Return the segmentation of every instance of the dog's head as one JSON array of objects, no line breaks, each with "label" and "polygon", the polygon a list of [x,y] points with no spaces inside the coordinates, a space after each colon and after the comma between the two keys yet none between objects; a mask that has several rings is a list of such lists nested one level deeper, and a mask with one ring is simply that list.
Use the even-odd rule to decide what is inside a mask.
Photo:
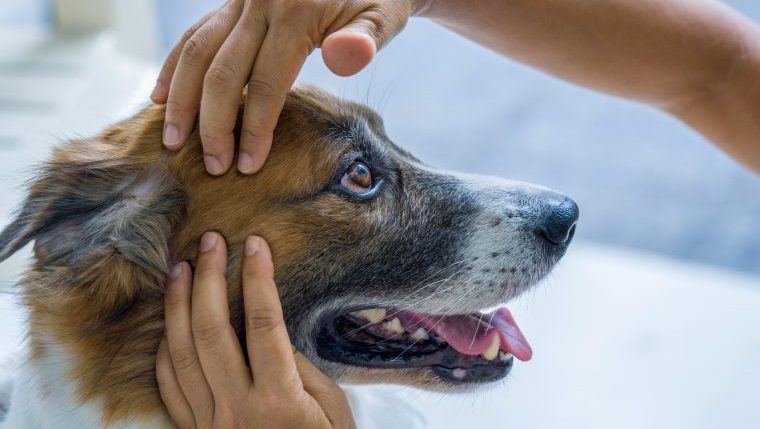
[{"label": "dog's head", "polygon": [[[302,88],[290,93],[277,129],[271,154],[262,172],[248,177],[232,171],[219,178],[208,177],[203,169],[197,132],[187,147],[175,154],[160,149],[163,107],[153,106],[92,140],[74,141],[60,148],[38,177],[19,216],[0,236],[0,260],[34,239],[36,262],[24,281],[25,299],[31,310],[32,346],[35,355],[44,355],[46,340],[60,343],[78,362],[72,376],[78,380],[84,397],[105,396],[102,378],[110,376],[110,384],[141,382],[137,389],[154,389],[153,359],[162,331],[163,278],[172,261],[195,259],[197,241],[203,232],[214,229],[226,236],[230,250],[229,288],[234,327],[243,335],[239,261],[244,237],[256,233],[271,243],[285,316],[293,343],[329,375],[340,381],[405,383],[434,388],[471,385],[503,378],[512,366],[513,356],[526,361],[532,352],[506,308],[483,314],[482,310],[510,301],[544,277],[563,255],[572,238],[578,213],[573,201],[550,190],[508,180],[460,174],[432,169],[390,141],[377,114],[364,107],[336,99],[314,89]],[[111,400],[116,408],[124,401],[138,401],[123,389]]]}]

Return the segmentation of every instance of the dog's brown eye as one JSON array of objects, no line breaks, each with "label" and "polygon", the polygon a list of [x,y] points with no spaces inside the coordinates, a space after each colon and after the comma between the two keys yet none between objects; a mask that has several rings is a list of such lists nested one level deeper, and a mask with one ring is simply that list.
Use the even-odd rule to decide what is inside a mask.
[{"label": "dog's brown eye", "polygon": [[373,181],[371,173],[367,165],[360,161],[356,161],[348,168],[341,180],[341,185],[351,191],[358,193],[365,193],[371,190]]}]

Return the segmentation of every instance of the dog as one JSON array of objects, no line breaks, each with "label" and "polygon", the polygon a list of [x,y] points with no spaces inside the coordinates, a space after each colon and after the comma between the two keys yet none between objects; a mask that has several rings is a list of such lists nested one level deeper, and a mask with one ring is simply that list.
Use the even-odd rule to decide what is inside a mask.
[{"label": "dog", "polygon": [[315,88],[301,86],[290,91],[278,124],[271,153],[262,171],[249,177],[233,171],[215,179],[205,173],[197,129],[182,150],[174,153],[161,148],[164,106],[153,105],[91,139],[73,140],[58,148],[36,177],[15,220],[0,234],[0,262],[33,240],[34,260],[18,286],[29,315],[28,348],[17,372],[5,424],[5,428],[172,428],[159,396],[154,371],[156,350],[163,335],[164,282],[169,268],[175,261],[195,261],[199,236],[213,229],[225,235],[229,248],[228,282],[232,324],[242,341],[244,334],[240,272],[242,245],[247,235],[262,235],[271,245],[286,323],[294,345],[328,375],[340,383],[396,383],[438,390],[463,390],[505,378],[516,359],[528,360],[533,353],[507,308],[482,312],[516,297],[541,280],[563,256],[575,233],[578,206],[569,198],[548,189],[515,181],[440,171],[426,165],[387,138],[381,118],[367,107],[338,99]]}]

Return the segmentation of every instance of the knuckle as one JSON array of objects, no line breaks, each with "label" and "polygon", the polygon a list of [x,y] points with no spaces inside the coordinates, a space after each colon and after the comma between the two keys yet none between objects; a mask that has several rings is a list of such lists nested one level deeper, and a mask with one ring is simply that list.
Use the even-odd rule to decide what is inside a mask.
[{"label": "knuckle", "polygon": [[274,80],[269,77],[265,76],[259,76],[251,79],[248,86],[248,92],[255,97],[268,98],[273,97],[277,93],[275,85],[271,82]]},{"label": "knuckle", "polygon": [[215,344],[221,337],[224,328],[222,324],[213,319],[194,321],[192,324],[192,330],[194,339],[198,342],[205,344]]},{"label": "knuckle", "polygon": [[177,48],[172,49],[167,57],[166,61],[165,61],[163,66],[161,76],[160,74],[159,79],[166,79],[166,74],[175,67],[179,60],[181,49],[180,47],[175,47]]},{"label": "knuckle", "polygon": [[273,309],[268,309],[260,308],[262,309],[249,310],[245,316],[245,320],[247,332],[256,332],[257,335],[268,334],[276,330],[282,321],[282,314]]},{"label": "knuckle", "polygon": [[[206,154],[218,155],[221,149],[220,140],[225,134],[229,134],[231,132],[225,133],[215,128],[205,125],[200,128],[199,134],[203,143],[204,151]],[[222,271],[217,272],[213,267],[207,267],[205,274],[202,270],[200,275],[215,276],[222,276]]]},{"label": "knuckle", "polygon": [[[267,131],[262,127],[256,127],[250,126],[242,129],[240,133],[241,141],[247,141],[256,142],[261,140],[267,137],[272,131]],[[253,272],[247,271],[243,274],[249,279],[253,276]]]},{"label": "knuckle", "polygon": [[196,23],[184,31],[180,39],[182,41],[188,41],[195,33],[200,27],[199,23]]},{"label": "knuckle", "polygon": [[378,44],[382,44],[390,38],[391,26],[381,12],[376,10],[368,10],[364,15],[369,32]]},{"label": "knuckle", "polygon": [[195,368],[196,362],[196,357],[193,349],[187,347],[183,347],[178,349],[171,352],[171,360],[174,367],[176,371],[186,371]]},{"label": "knuckle", "polygon": [[197,264],[195,272],[196,279],[207,280],[224,280],[224,272],[222,268],[213,262],[213,260],[205,260]]},{"label": "knuckle", "polygon": [[198,64],[206,54],[208,43],[205,36],[199,32],[190,37],[184,47],[182,53],[182,59],[192,65]]},{"label": "knuckle", "polygon": [[191,109],[185,101],[178,97],[174,94],[170,94],[170,95],[166,103],[166,112],[182,113],[186,113]]},{"label": "knuckle", "polygon": [[220,62],[212,65],[207,72],[205,77],[204,84],[210,90],[217,92],[221,92],[231,87],[236,82],[237,73],[234,68],[224,63]]},{"label": "knuckle", "polygon": [[186,295],[180,291],[175,288],[171,287],[166,290],[164,298],[165,307],[171,309],[175,309],[180,308],[185,306],[186,300]]}]

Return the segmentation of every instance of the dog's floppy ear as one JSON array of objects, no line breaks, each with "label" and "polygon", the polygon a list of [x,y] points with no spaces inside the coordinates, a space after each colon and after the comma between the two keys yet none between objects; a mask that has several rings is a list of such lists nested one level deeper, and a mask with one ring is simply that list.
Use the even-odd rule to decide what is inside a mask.
[{"label": "dog's floppy ear", "polygon": [[66,197],[73,191],[67,179],[68,175],[63,168],[57,168],[51,164],[42,168],[38,177],[31,185],[26,199],[14,220],[0,234],[0,262],[5,260],[35,238],[39,234],[50,229],[56,224],[61,222],[64,215],[75,215],[72,211],[74,201]]},{"label": "dog's floppy ear", "polygon": [[0,262],[2,262],[22,247],[32,239],[34,232],[37,228],[32,224],[33,220],[30,214],[34,209],[28,202],[23,208],[15,220],[0,233]]},{"label": "dog's floppy ear", "polygon": [[165,272],[169,262],[168,242],[173,226],[181,219],[185,205],[185,193],[160,161],[146,165],[138,159],[122,156],[82,157],[68,156],[69,153],[80,153],[86,145],[95,143],[77,140],[59,149],[52,161],[43,167],[31,186],[26,200],[14,221],[0,233],[0,261],[4,260],[32,240],[36,240],[35,251],[39,263],[55,266],[72,267],[94,255],[117,255],[122,260],[160,273]]}]

